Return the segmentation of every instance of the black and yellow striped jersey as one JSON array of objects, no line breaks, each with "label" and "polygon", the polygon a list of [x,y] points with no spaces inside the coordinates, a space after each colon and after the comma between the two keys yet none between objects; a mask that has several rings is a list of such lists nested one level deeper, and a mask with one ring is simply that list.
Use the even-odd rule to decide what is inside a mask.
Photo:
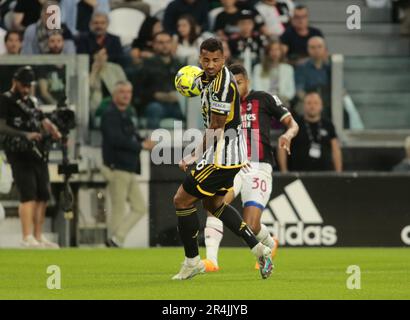
[{"label": "black and yellow striped jersey", "polygon": [[211,119],[211,114],[214,113],[227,116],[224,131],[224,139],[221,139],[218,144],[215,144],[205,151],[204,158],[209,164],[213,164],[217,167],[226,168],[235,168],[243,166],[247,158],[247,148],[243,133],[240,109],[240,98],[236,82],[232,73],[224,66],[214,79],[207,79],[205,74],[201,77],[202,87],[201,99],[202,101],[202,112],[205,129],[209,128]]}]

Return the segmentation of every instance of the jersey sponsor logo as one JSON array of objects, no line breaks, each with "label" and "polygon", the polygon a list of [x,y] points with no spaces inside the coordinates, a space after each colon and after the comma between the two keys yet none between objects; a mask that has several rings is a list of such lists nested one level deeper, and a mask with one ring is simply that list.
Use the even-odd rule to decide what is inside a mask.
[{"label": "jersey sponsor logo", "polygon": [[277,237],[281,245],[300,246],[306,245],[309,246],[334,246],[337,242],[337,229],[333,226],[325,225],[323,219],[306,189],[301,180],[297,180],[285,187],[285,193],[271,200],[263,213],[261,221],[268,227],[273,235]]}]

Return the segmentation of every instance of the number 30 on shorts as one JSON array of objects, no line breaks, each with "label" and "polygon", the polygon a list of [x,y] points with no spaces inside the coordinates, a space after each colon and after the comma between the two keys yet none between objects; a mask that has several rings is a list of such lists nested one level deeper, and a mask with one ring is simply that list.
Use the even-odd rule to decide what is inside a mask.
[{"label": "number 30 on shorts", "polygon": [[253,178],[252,189],[259,189],[263,192],[266,192],[267,190],[267,183],[265,179],[260,179],[259,177],[255,177]]}]

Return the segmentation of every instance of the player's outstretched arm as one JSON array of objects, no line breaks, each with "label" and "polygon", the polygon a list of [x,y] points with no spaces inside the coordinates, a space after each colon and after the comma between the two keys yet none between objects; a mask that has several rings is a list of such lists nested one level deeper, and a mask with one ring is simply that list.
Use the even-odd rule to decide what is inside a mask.
[{"label": "player's outstretched arm", "polygon": [[299,129],[298,125],[291,115],[290,115],[285,118],[282,121],[283,124],[287,129],[285,133],[279,137],[278,146],[278,153],[277,151],[278,159],[278,163],[280,171],[284,173],[288,171],[288,157],[291,153],[291,142],[294,137],[298,134]]}]

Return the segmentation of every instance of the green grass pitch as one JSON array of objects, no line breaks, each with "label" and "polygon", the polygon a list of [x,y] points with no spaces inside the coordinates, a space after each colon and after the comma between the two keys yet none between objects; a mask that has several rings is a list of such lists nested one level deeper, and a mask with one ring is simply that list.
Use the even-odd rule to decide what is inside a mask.
[{"label": "green grass pitch", "polygon": [[[410,299],[410,250],[405,248],[392,249],[382,248],[373,249],[327,248],[280,248],[275,262],[276,268],[271,278],[263,281],[254,267],[254,259],[248,250],[241,248],[234,249],[222,248],[220,254],[221,272],[201,275],[187,281],[172,281],[171,277],[178,271],[182,260],[182,248],[156,248],[154,249],[123,250],[115,249],[66,249],[51,251],[0,250],[0,299],[170,299],[174,300],[187,299],[239,299],[243,300],[256,299]],[[58,265],[61,270],[61,290],[47,290],[46,283],[49,276],[45,271],[49,265]],[[347,290],[346,281],[349,276],[346,272],[348,265],[358,265],[361,270],[361,290]],[[201,249],[202,256],[205,250]]]}]

